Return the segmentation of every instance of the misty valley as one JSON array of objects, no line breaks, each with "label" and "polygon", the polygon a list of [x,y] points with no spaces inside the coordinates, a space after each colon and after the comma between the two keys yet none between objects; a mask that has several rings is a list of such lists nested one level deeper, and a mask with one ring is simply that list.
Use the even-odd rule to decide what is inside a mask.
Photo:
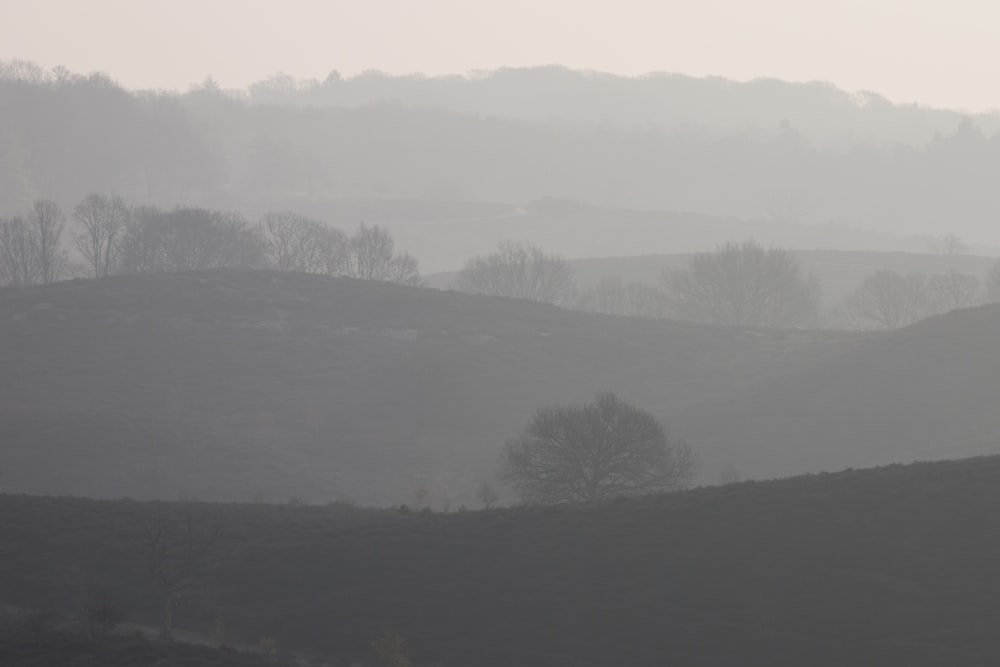
[{"label": "misty valley", "polygon": [[998,665],[1000,655],[1000,234],[1000,114],[904,104],[823,84],[659,74],[629,76],[562,67],[508,67],[453,76],[362,73],[301,79],[280,73],[237,88],[208,78],[182,92],[6,57],[0,60],[0,666],[423,667]]}]

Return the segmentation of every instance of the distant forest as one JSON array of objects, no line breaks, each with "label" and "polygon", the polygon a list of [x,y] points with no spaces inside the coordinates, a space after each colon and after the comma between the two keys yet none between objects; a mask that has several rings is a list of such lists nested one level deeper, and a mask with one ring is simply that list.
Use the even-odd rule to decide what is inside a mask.
[{"label": "distant forest", "polygon": [[852,96],[826,85],[763,81],[746,84],[663,75],[629,79],[550,68],[499,71],[488,75],[450,78],[393,77],[372,73],[344,80],[335,71],[323,82],[300,82],[280,75],[239,92],[223,90],[210,80],[183,93],[127,91],[103,74],[79,75],[16,61],[0,63],[0,215],[16,214],[42,196],[69,208],[92,192],[114,192],[133,202],[162,206],[181,204],[234,209],[251,215],[305,201],[366,197],[521,203],[548,196],[619,207],[676,210],[787,222],[834,222],[898,233],[952,233],[1000,245],[993,223],[1000,215],[1000,195],[994,176],[1000,172],[1000,123],[995,115],[964,117],[959,113],[892,104],[874,95]]}]

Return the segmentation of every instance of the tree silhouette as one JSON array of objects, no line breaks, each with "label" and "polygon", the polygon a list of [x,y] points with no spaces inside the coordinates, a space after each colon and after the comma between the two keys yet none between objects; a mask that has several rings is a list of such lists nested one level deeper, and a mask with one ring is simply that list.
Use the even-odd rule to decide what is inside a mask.
[{"label": "tree silhouette", "polygon": [[541,408],[521,434],[506,444],[501,460],[503,479],[511,484],[525,502],[547,504],[571,501],[591,501],[685,487],[693,473],[693,459],[687,443],[670,439],[664,427],[649,413],[630,405],[611,392],[598,393],[595,401],[585,405]]},{"label": "tree silhouette", "polygon": [[496,251],[488,255],[475,257],[467,261],[457,278],[456,287],[463,291],[487,295],[529,299],[542,302],[555,303],[567,300],[574,291],[572,272],[562,256],[546,253],[542,248],[525,243],[503,240]]},{"label": "tree silhouette", "polygon": [[673,313],[678,318],[707,323],[734,326],[765,327],[791,327],[807,323],[818,311],[821,291],[817,280],[805,275],[797,258],[788,250],[763,247],[753,241],[741,243],[726,243],[713,252],[694,254],[687,269],[664,274],[663,282],[672,302]]}]

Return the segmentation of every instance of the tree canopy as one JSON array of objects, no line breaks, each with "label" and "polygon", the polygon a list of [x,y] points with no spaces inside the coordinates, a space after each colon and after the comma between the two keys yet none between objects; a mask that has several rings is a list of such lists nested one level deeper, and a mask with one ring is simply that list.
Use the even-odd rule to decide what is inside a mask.
[{"label": "tree canopy", "polygon": [[539,410],[520,435],[507,442],[502,455],[502,475],[525,502],[547,504],[563,502],[604,500],[616,497],[685,487],[693,473],[693,460],[689,446],[684,442],[670,439],[666,430],[650,413],[629,404],[613,393],[601,392],[591,404],[548,407]]}]

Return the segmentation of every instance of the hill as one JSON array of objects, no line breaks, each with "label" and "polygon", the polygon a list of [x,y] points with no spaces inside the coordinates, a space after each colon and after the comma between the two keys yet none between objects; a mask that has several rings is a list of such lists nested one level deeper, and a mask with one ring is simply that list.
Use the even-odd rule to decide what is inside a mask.
[{"label": "hill", "polygon": [[831,470],[853,466],[1000,452],[1000,413],[997,408],[1000,391],[1000,303],[929,318],[891,335],[866,339],[835,361],[788,376],[760,382],[751,388],[738,390],[723,399],[703,403],[677,417],[675,428],[701,444],[704,457],[718,451],[732,465],[751,477],[794,474],[814,470]]},{"label": "hill", "polygon": [[434,503],[469,502],[469,491],[492,472],[501,443],[519,430],[539,405],[587,400],[598,390],[613,390],[667,420],[699,402],[724,396],[732,390],[831,360],[866,337],[841,334],[747,332],[672,322],[607,317],[525,302],[306,275],[222,270],[199,274],[128,276],[0,292],[0,430],[2,483],[7,490],[85,495],[246,500],[251,498],[327,500],[348,496],[366,503],[409,502],[420,489],[430,490]]},{"label": "hill", "polygon": [[[296,209],[337,208],[341,200],[430,200],[445,210],[466,208],[460,202],[496,202],[514,206],[544,198],[585,201],[611,208],[687,211],[724,218],[770,217],[859,227],[891,234],[957,234],[973,244],[1000,244],[994,224],[1000,205],[991,175],[1000,169],[996,114],[976,118],[883,104],[873,95],[860,107],[845,94],[826,87],[760,82],[742,85],[657,77],[613,82],[562,71],[503,73],[487,85],[500,84],[500,107],[512,102],[518,88],[530,107],[540,86],[565,99],[579,85],[583,101],[570,105],[587,114],[610,102],[617,111],[634,91],[651,86],[654,100],[626,123],[556,119],[531,113],[507,117],[486,111],[388,102],[376,92],[374,104],[254,104],[245,96],[207,84],[184,93],[125,91],[106,76],[24,69],[20,73],[0,65],[0,142],[5,159],[0,168],[0,216],[24,213],[36,196],[54,200],[68,211],[91,192],[116,192],[134,203],[169,207],[179,204],[235,209],[247,214],[271,206]],[[841,114],[874,118],[879,129],[863,130],[827,145],[807,130],[814,109],[827,108],[837,120],[821,123],[842,132]],[[730,117],[713,131],[691,126],[685,118],[708,119],[717,114]],[[911,145],[894,141],[905,124]],[[433,83],[396,80],[403,88]],[[745,115],[750,107],[760,109],[760,116]],[[664,123],[647,122],[646,118],[674,119]]]},{"label": "hill", "polygon": [[[449,287],[453,276],[442,271],[459,269],[465,258],[493,251],[501,240],[509,239],[530,242],[571,259],[584,282],[594,273],[618,273],[626,277],[639,276],[654,283],[662,267],[658,261],[674,262],[678,254],[709,250],[726,241],[753,239],[767,245],[775,245],[809,253],[814,251],[820,263],[824,256],[850,258],[848,262],[863,263],[867,250],[874,259],[886,254],[926,253],[932,238],[916,236],[902,237],[851,228],[844,225],[818,225],[786,221],[712,216],[680,211],[646,211],[601,207],[571,201],[544,199],[505,211],[479,212],[460,218],[429,220],[416,208],[412,218],[379,216],[376,209],[366,218],[389,228],[401,246],[419,258],[425,271],[439,274],[428,277],[432,286]],[[337,207],[317,208],[313,213],[322,219],[344,219]],[[983,247],[985,255],[996,250]],[[850,256],[835,251],[851,251]]]},{"label": "hill", "polygon": [[160,643],[133,637],[110,637],[90,638],[59,632],[50,632],[34,635],[28,635],[0,628],[0,663],[7,667],[47,667],[61,665],[98,665],[102,667],[162,667],[166,665],[197,665],[201,667],[265,667],[276,663],[263,657],[239,653],[231,649],[198,647],[180,643]]},{"label": "hill", "polygon": [[[823,286],[824,305],[829,308],[837,305],[852,292],[870,275],[878,270],[887,269],[902,273],[940,273],[953,270],[974,275],[984,280],[997,260],[993,257],[918,253],[917,244],[913,242],[910,252],[876,251],[864,251],[843,248],[819,250],[792,246],[805,271],[819,276]],[[572,260],[571,265],[577,280],[582,285],[590,285],[605,277],[617,275],[628,281],[641,281],[657,285],[663,271],[685,268],[690,254],[655,255],[648,254],[643,256],[595,258]],[[743,237],[735,236],[730,238],[750,238],[752,234]],[[781,243],[774,239],[765,243]]]},{"label": "hill", "polygon": [[900,466],[734,485],[592,505],[437,514],[324,507],[142,503],[1,495],[0,590],[17,604],[73,604],[83,583],[112,591],[133,618],[154,617],[157,604],[146,577],[141,543],[143,522],[153,515],[221,527],[225,565],[214,571],[209,594],[178,610],[177,624],[192,628],[212,627],[222,619],[229,639],[251,643],[268,635],[290,650],[304,649],[348,665],[387,627],[401,634],[416,665],[542,666],[615,665],[745,665],[749,667],[876,665],[888,667],[992,665],[1000,661],[997,561],[1000,557],[1000,526],[993,508],[1000,500],[1000,457]]},{"label": "hill", "polygon": [[0,442],[0,483],[8,491],[114,497],[324,501],[348,497],[364,503],[471,504],[473,488],[493,474],[500,445],[524,425],[538,406],[587,400],[599,390],[611,390],[656,415],[692,444],[701,460],[703,479],[714,481],[721,468],[731,466],[753,478],[996,450],[1000,432],[994,397],[1000,394],[1000,305],[955,312],[892,334],[756,331],[574,312],[528,302],[297,274],[244,271],[132,276],[0,291]]},{"label": "hill", "polygon": [[[967,255],[944,255],[913,252],[793,249],[805,271],[819,277],[823,287],[823,304],[825,308],[833,308],[856,289],[868,276],[879,270],[886,269],[902,273],[941,273],[951,270],[974,275],[984,280],[996,262],[996,258]],[[608,277],[619,277],[626,281],[635,281],[658,285],[664,271],[682,270],[687,267],[691,253],[677,253],[611,257],[596,257],[568,260],[578,287],[585,289]],[[428,285],[442,289],[452,288],[458,275],[457,271],[430,274],[427,279]],[[736,238],[759,238],[748,231],[745,236],[730,236],[729,240]],[[713,247],[709,242],[704,248],[709,250]],[[721,237],[718,243],[725,242]]]}]

